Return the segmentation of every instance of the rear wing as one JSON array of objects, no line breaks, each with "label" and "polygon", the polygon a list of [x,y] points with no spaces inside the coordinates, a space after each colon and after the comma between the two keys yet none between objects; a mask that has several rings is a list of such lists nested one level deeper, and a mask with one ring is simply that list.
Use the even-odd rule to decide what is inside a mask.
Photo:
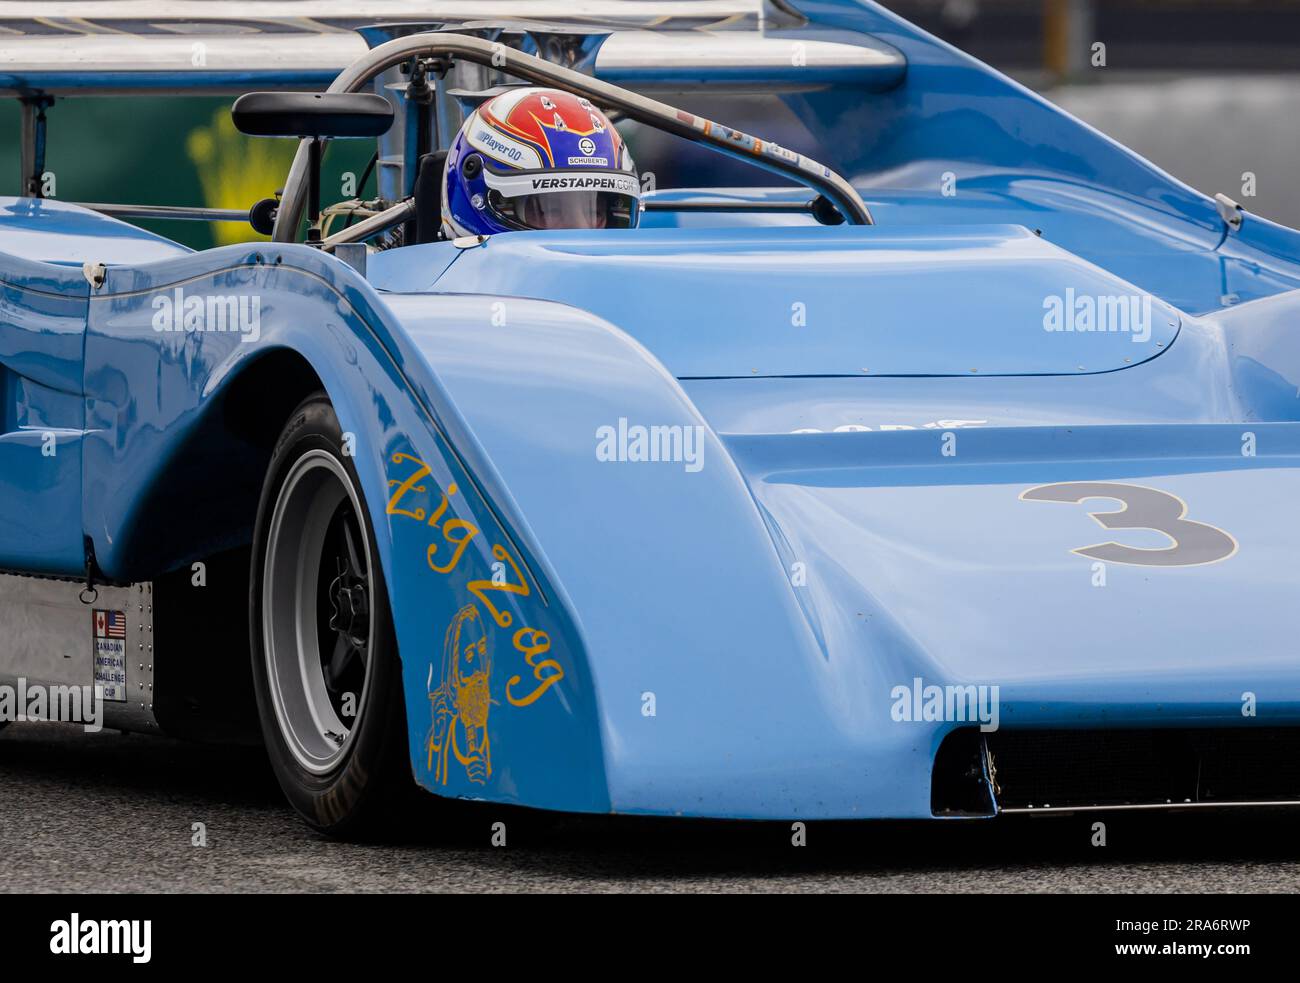
[{"label": "rear wing", "polygon": [[898,50],[876,39],[850,32],[807,29],[799,19],[757,0],[587,0],[576,17],[573,4],[564,0],[298,0],[280,3],[245,0],[86,0],[34,2],[0,1],[0,94],[20,97],[118,94],[178,89],[188,94],[239,93],[256,89],[323,89],[369,48],[357,29],[372,24],[407,24],[425,30],[525,17],[582,31],[612,31],[590,70],[592,75],[615,84],[682,92],[704,83],[800,91],[845,83],[883,92],[903,79],[905,60]]}]

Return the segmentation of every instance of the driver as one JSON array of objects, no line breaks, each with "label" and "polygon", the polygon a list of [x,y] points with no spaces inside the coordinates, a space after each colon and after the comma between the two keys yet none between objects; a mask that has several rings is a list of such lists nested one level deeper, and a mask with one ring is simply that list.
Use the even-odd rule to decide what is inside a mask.
[{"label": "driver", "polygon": [[532,87],[511,89],[488,100],[470,114],[455,139],[447,157],[442,190],[442,221],[446,238],[519,230],[633,228],[639,223],[640,185],[632,159],[619,133],[604,114],[584,98],[560,90]]}]

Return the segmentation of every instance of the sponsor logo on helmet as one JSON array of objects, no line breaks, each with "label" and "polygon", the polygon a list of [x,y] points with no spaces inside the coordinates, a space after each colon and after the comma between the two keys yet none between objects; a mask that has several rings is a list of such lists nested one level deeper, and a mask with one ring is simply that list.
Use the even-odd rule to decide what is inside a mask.
[{"label": "sponsor logo on helmet", "polygon": [[626,193],[633,193],[636,185],[631,179],[612,175],[555,175],[533,177],[530,182],[532,191],[589,190],[605,190]]},{"label": "sponsor logo on helmet", "polygon": [[535,169],[543,166],[542,158],[534,147],[495,130],[492,126],[477,120],[467,134],[467,142],[490,158],[518,169]]},{"label": "sponsor logo on helmet", "polygon": [[488,129],[483,128],[474,134],[474,141],[483,149],[491,152],[495,155],[516,163],[522,156],[522,150],[516,146],[510,146],[496,138]]},{"label": "sponsor logo on helmet", "polygon": [[604,157],[588,157],[568,157],[566,162],[570,165],[609,167],[608,158]]},{"label": "sponsor logo on helmet", "polygon": [[589,137],[583,137],[579,142],[579,149],[581,154],[585,157],[590,157],[594,155],[596,151],[596,143]]}]

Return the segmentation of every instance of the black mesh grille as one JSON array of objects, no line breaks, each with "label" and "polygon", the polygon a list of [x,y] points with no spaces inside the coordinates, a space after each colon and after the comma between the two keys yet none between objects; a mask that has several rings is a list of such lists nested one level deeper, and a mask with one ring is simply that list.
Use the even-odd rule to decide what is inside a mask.
[{"label": "black mesh grille", "polygon": [[1300,728],[1241,727],[1227,729],[1039,730],[1001,731],[985,735],[994,773],[996,803],[1002,808],[1062,808],[1104,805],[1223,803],[1250,801],[1300,801]]}]

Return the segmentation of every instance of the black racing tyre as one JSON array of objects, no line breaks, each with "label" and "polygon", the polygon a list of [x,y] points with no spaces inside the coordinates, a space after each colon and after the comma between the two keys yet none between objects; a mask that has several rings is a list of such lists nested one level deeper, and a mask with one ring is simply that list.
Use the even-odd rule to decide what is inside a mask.
[{"label": "black racing tyre", "polygon": [[336,837],[353,838],[374,834],[396,806],[409,803],[413,795],[401,672],[390,608],[374,535],[352,457],[343,453],[341,426],[325,393],[316,393],[297,406],[274,448],[259,506],[252,554],[250,625],[253,678],[262,733],[273,770],[290,803],[314,829]]}]

